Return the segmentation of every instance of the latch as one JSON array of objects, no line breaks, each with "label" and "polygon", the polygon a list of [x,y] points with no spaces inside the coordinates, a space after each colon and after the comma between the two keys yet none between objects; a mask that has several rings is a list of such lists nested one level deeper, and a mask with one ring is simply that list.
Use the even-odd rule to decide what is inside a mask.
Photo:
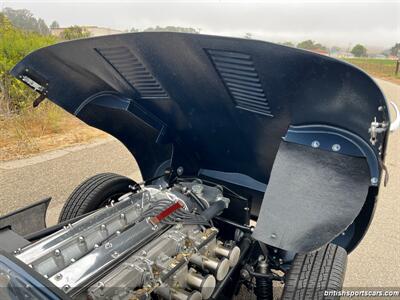
[{"label": "latch", "polygon": [[[47,96],[48,92],[47,87],[48,89],[48,83],[43,79],[38,79],[42,77],[43,76],[40,76],[31,70],[27,69],[25,69],[23,75],[18,75],[22,82],[23,82],[33,89],[35,91],[39,93],[39,97],[34,100],[33,103],[33,107],[37,107]],[[38,82],[43,82],[43,84],[42,84]]]},{"label": "latch", "polygon": [[377,135],[386,131],[387,131],[388,127],[388,123],[384,122],[377,122],[376,117],[374,117],[374,119],[371,123],[371,125],[368,131],[370,134],[370,141],[372,145],[375,145],[377,141]]},{"label": "latch", "polygon": [[21,80],[31,87],[33,89],[38,92],[42,94],[46,92],[46,91],[45,87],[41,85],[31,78],[26,75],[22,75],[21,77],[20,75]]}]

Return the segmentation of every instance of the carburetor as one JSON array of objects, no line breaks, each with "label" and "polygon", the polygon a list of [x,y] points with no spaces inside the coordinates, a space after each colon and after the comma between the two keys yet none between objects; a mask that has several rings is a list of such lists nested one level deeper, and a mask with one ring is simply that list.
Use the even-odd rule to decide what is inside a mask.
[{"label": "carburetor", "polygon": [[145,299],[153,292],[162,298],[169,299],[208,299],[212,294],[217,282],[223,280],[231,267],[237,264],[240,254],[239,247],[225,245],[216,238],[218,231],[215,227],[205,229],[197,225],[185,225],[177,224],[127,259],[99,281],[92,285],[87,291],[91,299]]}]

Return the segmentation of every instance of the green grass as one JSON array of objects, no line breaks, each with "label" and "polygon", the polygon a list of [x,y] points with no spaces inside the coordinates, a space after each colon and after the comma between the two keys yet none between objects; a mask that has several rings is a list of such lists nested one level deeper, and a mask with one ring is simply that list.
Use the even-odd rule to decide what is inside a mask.
[{"label": "green grass", "polygon": [[347,58],[343,60],[355,65],[374,76],[381,77],[389,79],[396,81],[400,80],[400,71],[396,76],[395,74],[396,64],[396,60],[383,59],[361,58]]}]

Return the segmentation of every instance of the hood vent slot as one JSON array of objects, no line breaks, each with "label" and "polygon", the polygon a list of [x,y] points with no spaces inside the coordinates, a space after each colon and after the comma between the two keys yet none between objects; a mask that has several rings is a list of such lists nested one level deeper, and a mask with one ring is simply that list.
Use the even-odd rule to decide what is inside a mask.
[{"label": "hood vent slot", "polygon": [[114,47],[112,48],[102,48],[97,50],[108,63],[131,85],[134,89],[138,91],[142,99],[149,99],[168,98],[168,95],[157,80],[152,75],[135,55],[126,47]]},{"label": "hood vent slot", "polygon": [[258,74],[251,56],[243,53],[218,50],[206,50],[211,58],[217,71],[222,79],[231,96],[235,102],[237,108],[263,115],[269,116],[273,116]]}]

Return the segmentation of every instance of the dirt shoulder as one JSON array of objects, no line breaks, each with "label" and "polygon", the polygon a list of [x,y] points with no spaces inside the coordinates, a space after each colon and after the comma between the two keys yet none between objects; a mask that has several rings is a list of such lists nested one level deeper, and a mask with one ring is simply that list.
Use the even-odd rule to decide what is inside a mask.
[{"label": "dirt shoulder", "polygon": [[81,144],[108,137],[106,133],[88,126],[75,117],[54,106],[43,107],[36,110],[30,109],[19,115],[5,116],[0,116],[0,161],[7,161],[25,158],[45,152],[64,148],[69,146]]},{"label": "dirt shoulder", "polygon": [[372,77],[376,78],[393,83],[399,85],[400,85],[400,78],[396,78],[392,76],[379,74],[380,73],[369,72],[370,76],[374,76]]}]

